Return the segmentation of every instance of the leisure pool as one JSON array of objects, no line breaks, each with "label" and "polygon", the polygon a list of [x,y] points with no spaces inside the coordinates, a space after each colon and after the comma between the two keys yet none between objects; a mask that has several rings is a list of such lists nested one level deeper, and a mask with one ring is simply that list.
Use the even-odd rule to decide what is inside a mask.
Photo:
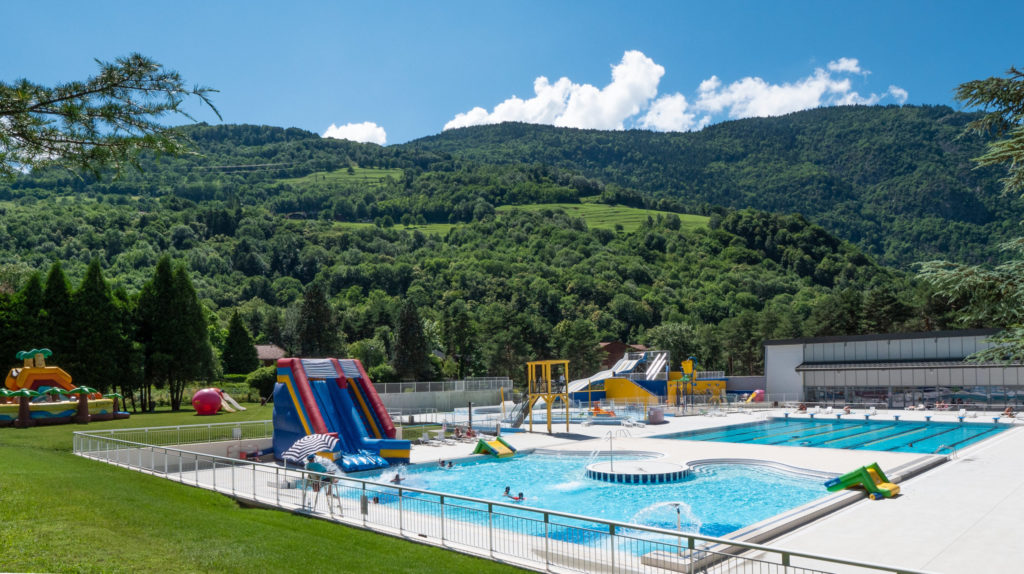
[{"label": "leisure pool", "polygon": [[[513,494],[521,492],[525,495],[523,506],[675,530],[678,524],[683,531],[713,536],[721,536],[828,495],[823,483],[827,477],[819,472],[794,473],[764,465],[740,464],[719,464],[697,465],[687,479],[669,484],[632,484],[610,483],[584,477],[586,463],[608,458],[567,455],[532,454],[504,460],[490,459],[461,463],[449,469],[425,465],[358,473],[357,478],[380,481],[379,496],[387,503],[389,494],[396,492],[389,482],[396,473],[403,477],[402,486],[507,503],[512,502],[502,494],[507,485]],[[616,462],[629,457],[615,457]]]},{"label": "leisure pool", "polygon": [[1013,425],[994,423],[974,423],[873,420],[865,421],[777,418],[758,422],[662,435],[654,438],[755,444],[884,451],[929,454],[948,454],[1009,429]]}]

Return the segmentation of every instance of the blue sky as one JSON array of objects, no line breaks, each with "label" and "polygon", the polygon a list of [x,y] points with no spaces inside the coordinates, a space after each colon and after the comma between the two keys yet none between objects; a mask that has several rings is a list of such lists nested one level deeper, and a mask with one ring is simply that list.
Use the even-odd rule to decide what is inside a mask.
[{"label": "blue sky", "polygon": [[[952,92],[960,82],[1002,74],[1011,65],[1024,66],[1024,44],[1019,41],[1024,9],[1022,1],[863,1],[854,3],[785,1],[532,1],[220,2],[215,0],[163,2],[0,2],[0,81],[26,77],[43,85],[84,78],[96,72],[95,59],[108,60],[139,51],[181,74],[189,82],[216,88],[215,102],[227,123],[268,124],[380,143],[400,143],[458,126],[510,120],[606,129],[690,130],[725,120],[842,103],[953,104]],[[214,115],[193,105],[198,119],[217,123]]]}]

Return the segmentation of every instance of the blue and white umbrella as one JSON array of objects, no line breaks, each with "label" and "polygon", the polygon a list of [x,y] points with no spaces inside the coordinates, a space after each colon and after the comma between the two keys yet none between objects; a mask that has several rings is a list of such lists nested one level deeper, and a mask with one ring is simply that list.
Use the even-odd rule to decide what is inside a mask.
[{"label": "blue and white umbrella", "polygon": [[338,443],[337,437],[326,434],[312,434],[300,438],[287,450],[283,453],[283,458],[293,462],[304,463],[308,456],[323,451],[333,451]]}]

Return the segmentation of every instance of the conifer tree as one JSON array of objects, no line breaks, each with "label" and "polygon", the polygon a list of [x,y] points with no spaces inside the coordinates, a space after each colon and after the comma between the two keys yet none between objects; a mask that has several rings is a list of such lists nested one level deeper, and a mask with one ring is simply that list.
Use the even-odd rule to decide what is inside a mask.
[{"label": "conifer tree", "polygon": [[224,373],[235,374],[246,374],[259,367],[259,361],[252,337],[236,310],[230,320],[224,350],[221,357]]},{"label": "conifer tree", "polygon": [[180,410],[185,386],[191,381],[211,379],[214,373],[213,350],[209,341],[209,333],[205,310],[199,300],[186,268],[180,265],[173,273],[173,283],[174,307],[178,316],[176,321],[175,338],[173,342],[175,368],[169,382],[172,410]]},{"label": "conifer tree", "polygon": [[168,386],[172,410],[180,410],[184,389],[187,382],[212,376],[213,360],[205,316],[187,272],[183,267],[173,270],[169,257],[164,256],[158,263],[152,280],[144,286],[138,302],[139,337],[144,346],[144,375],[147,394],[151,393],[151,386]]},{"label": "conifer tree", "polygon": [[193,119],[181,106],[185,98],[194,97],[219,115],[208,96],[216,90],[204,87],[188,87],[178,73],[164,69],[159,63],[138,54],[131,54],[112,63],[97,61],[101,73],[84,81],[74,81],[51,87],[39,85],[22,78],[10,84],[0,81],[0,177],[12,177],[24,169],[54,163],[66,165],[96,175],[108,165],[120,170],[125,164],[136,165],[136,155],[143,149],[179,155],[187,149],[185,137],[178,131],[162,125],[159,120],[171,114]]},{"label": "conifer tree", "polygon": [[341,354],[341,340],[337,330],[337,325],[334,314],[328,302],[323,286],[317,282],[313,282],[306,288],[300,310],[295,330],[297,349],[300,356],[307,357],[328,357]]},{"label": "conifer tree", "polygon": [[67,370],[71,373],[76,385],[86,385],[105,392],[109,389],[111,374],[119,371],[118,361],[125,359],[120,353],[123,349],[120,313],[113,300],[108,286],[103,277],[98,259],[93,259],[78,289],[72,296],[73,308],[73,320],[69,328],[78,343],[73,363],[66,365]]},{"label": "conifer tree", "polygon": [[169,256],[165,256],[158,261],[152,279],[144,285],[138,300],[137,311],[139,330],[138,339],[143,346],[144,362],[143,370],[144,380],[142,401],[144,410],[152,410],[154,406],[152,399],[152,389],[163,387],[170,377],[171,365],[173,332],[168,328],[175,311],[172,306],[173,302],[173,273]]},{"label": "conifer tree", "polygon": [[[1005,329],[988,340],[996,345],[972,355],[971,359],[983,361],[1024,361],[1024,294],[1020,287],[1024,278],[1024,236],[1001,244],[1002,249],[1011,255],[1008,261],[993,268],[942,261],[930,261],[923,264],[919,276],[934,287],[937,295],[959,308],[960,322],[965,325],[980,323]],[[1007,175],[1002,181],[1004,195],[1024,192],[1024,71],[1011,67],[1005,78],[995,77],[963,83],[958,87],[956,97],[965,104],[980,109],[986,113],[966,126],[967,133],[992,134],[1003,137],[988,144],[986,154],[974,160],[981,166],[1007,165]]]},{"label": "conifer tree", "polygon": [[45,341],[29,343],[35,347],[48,347],[54,354],[54,363],[59,364],[69,364],[75,361],[75,339],[70,329],[73,319],[70,285],[59,261],[53,263],[48,274],[43,294],[43,316],[41,333]]},{"label": "conifer tree", "polygon": [[31,275],[16,296],[14,310],[17,327],[13,339],[16,343],[14,351],[30,349],[45,339],[43,282],[40,274],[36,272]]},{"label": "conifer tree", "polygon": [[413,303],[407,299],[399,314],[396,326],[394,354],[392,364],[399,378],[403,380],[422,380],[430,378],[432,374],[432,369],[428,356],[429,351],[418,311]]}]

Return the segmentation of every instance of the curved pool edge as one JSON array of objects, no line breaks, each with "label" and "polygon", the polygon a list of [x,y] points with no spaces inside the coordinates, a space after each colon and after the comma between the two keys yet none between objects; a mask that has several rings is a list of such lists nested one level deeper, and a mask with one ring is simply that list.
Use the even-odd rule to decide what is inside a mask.
[{"label": "curved pool edge", "polygon": [[[843,490],[810,502],[725,535],[721,538],[747,543],[764,544],[812,523],[826,516],[862,500],[868,500],[867,492],[862,490]],[[891,469],[888,474],[897,482],[902,482],[941,465],[950,459],[945,455],[921,455],[915,459]],[[770,461],[751,459],[706,459],[687,463],[696,465],[727,464],[759,464],[788,472],[792,469],[799,471],[806,471],[806,475],[835,476],[831,473],[804,469]],[[742,548],[720,543],[705,546],[700,549],[710,551],[712,556],[733,554],[743,551]]]}]

